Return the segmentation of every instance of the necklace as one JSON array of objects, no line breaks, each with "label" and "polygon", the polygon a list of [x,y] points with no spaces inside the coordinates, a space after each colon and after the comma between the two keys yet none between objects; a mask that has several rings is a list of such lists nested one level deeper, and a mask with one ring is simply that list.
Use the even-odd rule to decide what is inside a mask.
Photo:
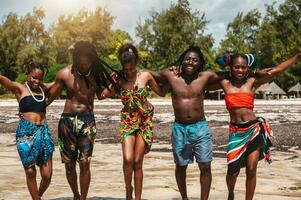
[{"label": "necklace", "polygon": [[89,76],[92,70],[91,68],[88,73],[84,75],[81,73],[76,69],[76,71],[79,75],[87,77]]},{"label": "necklace", "polygon": [[32,92],[26,80],[25,85],[29,91],[29,92],[33,98],[36,102],[43,102],[45,99],[45,95],[43,89],[39,86],[40,91],[41,89],[42,95],[42,99],[40,99],[40,100],[35,97]]}]

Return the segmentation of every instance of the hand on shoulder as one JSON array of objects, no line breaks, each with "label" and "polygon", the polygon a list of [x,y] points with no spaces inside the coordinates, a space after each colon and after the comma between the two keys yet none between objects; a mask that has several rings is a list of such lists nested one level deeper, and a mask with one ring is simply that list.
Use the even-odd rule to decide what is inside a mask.
[{"label": "hand on shoulder", "polygon": [[178,76],[180,73],[180,68],[177,66],[172,66],[168,68],[168,71],[173,73],[173,74]]}]

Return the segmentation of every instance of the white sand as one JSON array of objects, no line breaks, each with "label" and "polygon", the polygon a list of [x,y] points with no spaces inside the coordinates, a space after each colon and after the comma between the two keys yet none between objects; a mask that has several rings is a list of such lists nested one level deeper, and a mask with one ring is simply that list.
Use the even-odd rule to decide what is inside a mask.
[{"label": "white sand", "polygon": [[[257,184],[255,200],[294,200],[301,199],[301,190],[295,190],[289,189],[301,184],[301,151],[297,151],[293,150],[287,153],[283,152],[274,152],[274,161],[270,166],[263,161],[259,163]],[[120,144],[104,144],[96,143],[91,167],[92,171],[92,179],[88,196],[90,200],[110,199],[115,200],[124,198],[124,187],[122,169],[122,161]],[[143,199],[160,199],[164,200],[173,199],[180,199],[180,197],[174,176],[174,166],[171,152],[153,151],[146,156],[144,163],[144,176]],[[1,162],[0,167],[0,199],[10,200],[17,199],[30,199],[25,180],[25,175],[14,144],[14,136],[11,134],[4,134],[0,136],[0,158]],[[65,177],[65,172],[64,167],[60,162],[60,157],[57,149],[54,154],[52,183],[44,195],[45,199],[49,199],[64,200],[71,199],[72,194]],[[227,191],[225,182],[226,164],[225,158],[214,158],[212,165],[212,172],[213,176],[212,187],[210,195],[210,200],[226,199]],[[199,171],[196,164],[192,164],[188,168],[187,182],[188,186],[188,193],[191,199],[199,199],[200,188],[198,183],[199,179]],[[244,199],[244,180],[245,182],[244,169],[238,179],[236,189],[236,195],[237,199]],[[153,149],[170,149],[170,145],[166,144],[154,144]]]}]

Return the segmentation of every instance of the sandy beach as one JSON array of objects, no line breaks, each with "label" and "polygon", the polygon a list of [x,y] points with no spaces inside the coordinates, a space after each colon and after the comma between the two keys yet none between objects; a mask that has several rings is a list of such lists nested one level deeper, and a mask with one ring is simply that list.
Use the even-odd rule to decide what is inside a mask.
[{"label": "sandy beach", "polygon": [[[301,99],[289,100],[255,101],[255,113],[268,119],[274,131],[273,163],[270,165],[263,161],[259,163],[257,175],[257,185],[254,200],[294,200],[301,199],[301,120]],[[95,108],[95,115],[97,123],[98,133],[91,164],[92,178],[89,193],[89,200],[101,200],[106,199],[117,200],[124,199],[124,185],[123,181],[121,147],[118,141],[117,129],[119,118],[119,112],[122,106],[118,100],[107,100],[102,102],[96,101]],[[170,129],[174,120],[170,99],[151,99],[155,107],[156,140],[151,152],[144,159],[144,176],[143,199],[181,200],[174,176],[174,166],[170,142]],[[19,119],[17,113],[18,109],[16,100],[0,100],[0,199],[10,200],[15,199],[30,199],[29,193],[26,187],[24,171],[15,147],[15,129]],[[226,149],[229,116],[222,101],[205,101],[205,108],[206,116],[213,134],[214,154],[214,160],[212,164],[212,185],[209,199],[214,200],[227,199],[227,190],[225,180],[226,170],[225,147]],[[65,177],[65,169],[61,163],[57,146],[53,159],[53,173],[52,182],[44,196],[45,199],[58,200],[67,200],[71,199],[72,194]],[[198,165],[194,163],[188,167],[187,178],[188,192],[190,199],[199,199],[200,193]],[[47,118],[55,138],[57,137],[56,129],[58,120],[63,109],[63,101],[57,100],[47,109]],[[236,200],[244,199],[245,187],[245,176],[243,168],[236,184]]]}]

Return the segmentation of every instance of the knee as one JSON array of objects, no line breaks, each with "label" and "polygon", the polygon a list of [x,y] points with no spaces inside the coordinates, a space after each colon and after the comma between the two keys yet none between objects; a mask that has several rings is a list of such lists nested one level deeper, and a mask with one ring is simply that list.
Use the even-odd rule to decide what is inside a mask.
[{"label": "knee", "polygon": [[142,159],[136,159],[134,162],[134,169],[137,170],[141,170],[142,169],[143,161]]},{"label": "knee", "polygon": [[134,160],[133,157],[124,157],[123,160],[123,165],[126,167],[132,166],[134,164]]},{"label": "knee", "polygon": [[33,168],[29,168],[25,170],[26,176],[28,179],[32,179],[36,177],[36,170]]},{"label": "knee", "polygon": [[211,175],[211,165],[209,164],[199,164],[199,166],[201,173],[202,176],[206,176]]},{"label": "knee", "polygon": [[249,178],[256,177],[257,170],[256,167],[248,167],[246,170],[246,176]]},{"label": "knee", "polygon": [[80,172],[82,173],[89,172],[90,168],[90,162],[87,160],[81,160],[79,164],[80,166]]},{"label": "knee", "polygon": [[76,167],[75,164],[71,163],[66,163],[65,166],[66,172],[67,174],[71,174],[72,172],[76,171]]},{"label": "knee", "polygon": [[46,182],[49,182],[50,183],[52,177],[52,173],[51,172],[49,173],[45,173],[41,174],[42,179]]},{"label": "knee", "polygon": [[226,180],[227,182],[232,181],[234,180],[234,182],[237,178],[239,174],[239,172],[235,172],[237,173],[231,174],[227,173],[226,178]]}]

